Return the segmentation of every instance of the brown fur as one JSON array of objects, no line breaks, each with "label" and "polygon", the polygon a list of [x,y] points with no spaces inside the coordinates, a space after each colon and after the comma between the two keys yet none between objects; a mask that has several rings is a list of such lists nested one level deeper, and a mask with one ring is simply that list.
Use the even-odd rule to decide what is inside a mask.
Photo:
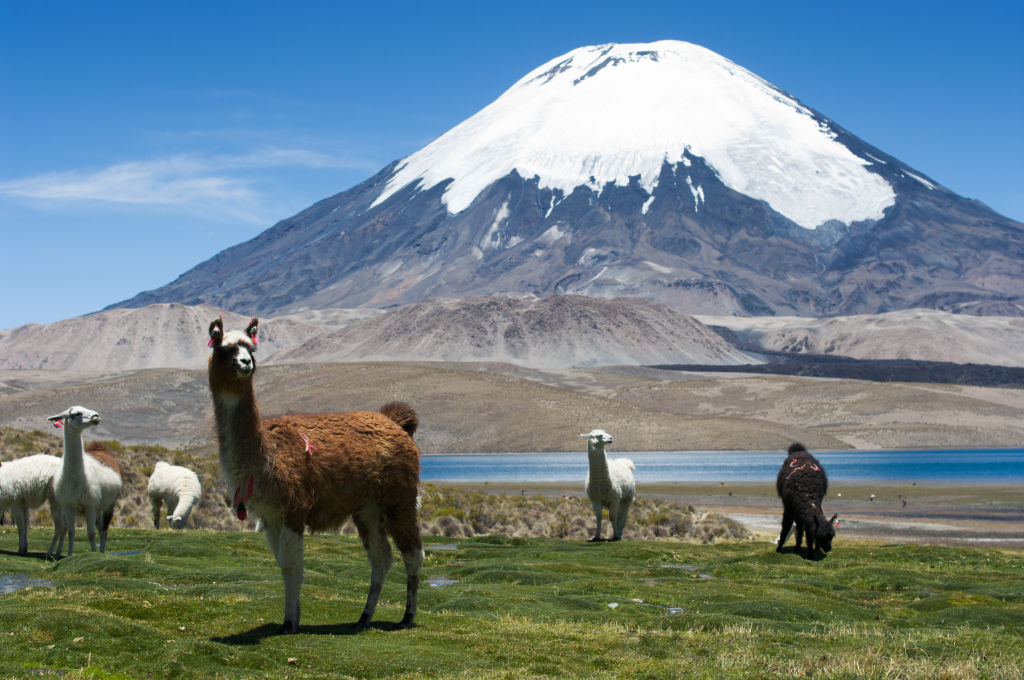
[{"label": "brown fur", "polygon": [[111,455],[109,451],[103,443],[98,441],[93,441],[85,445],[85,452],[99,462],[115,471],[122,480],[124,479],[123,471],[117,460]]},{"label": "brown fur", "polygon": [[[270,492],[285,518],[285,525],[297,531],[307,527],[314,532],[338,527],[367,503],[374,502],[387,511],[415,507],[419,478],[419,450],[399,424],[378,412],[350,412],[333,414],[291,415],[263,420],[264,444],[268,451],[267,479],[275,488]],[[311,451],[307,452],[303,434],[308,439]]]},{"label": "brown fur", "polygon": [[[94,441],[86,444],[84,448],[85,452],[98,462],[114,471],[123,482],[124,478],[123,470],[117,460],[111,455],[109,451],[103,443],[98,441]],[[110,525],[114,514],[114,506],[103,512],[100,516],[100,530],[104,532],[108,531]]]},{"label": "brown fur", "polygon": [[[383,580],[391,561],[385,530],[395,540],[407,564],[407,606],[402,625],[413,626],[423,548],[418,525],[418,495],[420,452],[411,436],[419,422],[411,406],[398,401],[387,404],[378,412],[356,412],[281,416],[261,419],[253,388],[256,319],[252,320],[245,333],[225,333],[219,319],[211,324],[210,334],[213,351],[209,361],[209,382],[216,415],[221,465],[229,488],[260,516],[285,579],[286,599],[285,631],[292,632],[298,625],[297,585],[291,606],[289,600],[289,575],[302,568],[277,553],[286,549],[276,545],[282,526],[296,533],[301,555],[301,536],[306,528],[314,532],[338,528],[348,518],[353,517],[373,567],[370,596],[359,625],[367,626],[375,608]],[[251,498],[243,499],[250,478],[254,484]]]}]

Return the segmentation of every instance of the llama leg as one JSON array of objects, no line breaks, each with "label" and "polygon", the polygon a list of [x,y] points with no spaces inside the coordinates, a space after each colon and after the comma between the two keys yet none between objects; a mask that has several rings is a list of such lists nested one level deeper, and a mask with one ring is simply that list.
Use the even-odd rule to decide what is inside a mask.
[{"label": "llama leg", "polygon": [[609,506],[608,510],[609,512],[609,521],[612,531],[612,537],[608,540],[615,541],[620,540],[621,537],[618,530],[619,522],[619,514],[620,508],[619,503],[614,501]]},{"label": "llama leg", "polygon": [[113,506],[109,510],[102,512],[99,521],[100,552],[105,552],[106,545],[109,527],[112,521],[114,513]]},{"label": "llama leg", "polygon": [[603,508],[601,502],[593,502],[593,506],[596,518],[596,529],[594,537],[591,539],[591,542],[596,542],[601,540],[601,533],[603,514]]},{"label": "llama leg", "polygon": [[788,539],[792,531],[794,522],[793,514],[788,508],[784,510],[782,521],[782,525],[779,540],[776,548],[777,552],[781,552],[783,546]]},{"label": "llama leg", "polygon": [[18,553],[22,555],[27,554],[27,547],[28,517],[29,515],[27,506],[20,504],[16,502],[10,506],[11,516],[18,529],[19,541]]},{"label": "llama leg", "polygon": [[802,522],[798,518],[795,523],[796,533],[796,547],[799,549],[803,541],[804,533],[804,527]]},{"label": "llama leg", "polygon": [[371,567],[371,577],[370,588],[364,610],[357,622],[356,626],[361,629],[367,629],[374,614],[382,589],[385,578],[393,561],[390,543],[387,538],[379,511],[375,506],[367,506],[360,513],[353,518],[367,554]]},{"label": "llama leg", "polygon": [[283,632],[294,632],[298,630],[301,616],[300,605],[300,595],[301,587],[304,577],[304,557],[303,534],[286,527],[281,530],[281,547],[278,553],[278,563],[281,568],[285,593],[285,620],[282,628]]},{"label": "llama leg", "polygon": [[400,625],[403,628],[410,628],[415,626],[420,576],[424,555],[418,523],[418,518],[414,503],[411,513],[407,513],[401,522],[393,518],[388,523],[387,530],[394,539],[401,553],[405,567],[407,579],[407,596],[406,609]]},{"label": "llama leg", "polygon": [[56,502],[51,500],[50,505],[51,516],[54,524],[54,534],[49,548],[47,552],[47,556],[52,557],[59,555],[63,548],[64,536],[66,530],[64,522],[63,511]]},{"label": "llama leg", "polygon": [[68,552],[67,554],[69,557],[73,555],[73,547],[75,536],[75,516],[73,512],[64,512],[64,522],[67,530],[68,546]]},{"label": "llama leg", "polygon": [[268,544],[275,557],[276,562],[281,569],[285,595],[285,617],[280,632],[285,634],[297,632],[300,619],[300,591],[303,578],[303,535],[277,523],[264,520],[263,527]]},{"label": "llama leg", "polygon": [[151,502],[152,507],[153,521],[155,529],[159,529],[160,525],[160,519],[161,501],[158,499],[156,499]]},{"label": "llama leg", "polygon": [[96,509],[91,506],[86,506],[86,529],[92,552],[96,552],[97,548],[96,537],[96,524],[97,520]]},{"label": "llama leg", "polygon": [[626,524],[629,510],[632,502],[632,497],[626,497],[622,499],[616,522],[615,533],[618,541],[622,538],[624,528]]}]

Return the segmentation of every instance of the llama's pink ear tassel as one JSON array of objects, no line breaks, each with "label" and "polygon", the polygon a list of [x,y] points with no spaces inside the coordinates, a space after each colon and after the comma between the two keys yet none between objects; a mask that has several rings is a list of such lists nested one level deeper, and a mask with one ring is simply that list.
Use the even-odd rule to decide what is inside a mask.
[{"label": "llama's pink ear tassel", "polygon": [[251,337],[254,347],[258,346],[257,332],[257,328],[252,325],[257,321],[256,317],[250,318],[249,327],[252,328],[250,337]]},{"label": "llama's pink ear tassel", "polygon": [[61,420],[57,420],[53,422],[54,427],[60,429],[63,425],[63,421]]}]

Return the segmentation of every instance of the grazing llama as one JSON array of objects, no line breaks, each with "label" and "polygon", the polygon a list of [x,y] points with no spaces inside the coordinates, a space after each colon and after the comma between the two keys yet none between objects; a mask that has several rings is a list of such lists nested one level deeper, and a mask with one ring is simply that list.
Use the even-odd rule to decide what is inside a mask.
[{"label": "grazing llama", "polygon": [[836,515],[826,520],[821,504],[828,488],[827,476],[822,465],[800,443],[793,443],[788,450],[788,455],[778,473],[776,487],[784,507],[781,531],[776,550],[780,552],[796,524],[796,548],[800,546],[806,533],[807,559],[814,557],[818,549],[824,552],[830,551],[835,532]]},{"label": "grazing llama", "polygon": [[[73,554],[76,514],[84,514],[86,522],[86,528],[92,551],[96,552],[96,531],[98,525],[100,537],[99,551],[104,553],[109,528],[122,485],[121,473],[96,459],[97,452],[85,456],[82,433],[87,429],[100,423],[100,415],[94,411],[80,406],[73,406],[47,419],[57,427],[64,427],[64,447],[62,464],[54,478],[54,492],[62,514],[62,524],[68,535],[68,556]],[[63,546],[64,532],[60,531],[56,533],[49,549],[50,554],[59,554]],[[116,465],[115,461],[107,455],[108,461]]]},{"label": "grazing llama", "polygon": [[369,594],[357,628],[368,628],[393,559],[388,533],[400,549],[406,568],[406,608],[400,627],[414,627],[423,552],[418,520],[419,450],[412,437],[419,421],[407,404],[390,403],[377,412],[357,412],[261,418],[253,390],[258,323],[254,317],[244,332],[225,332],[220,318],[209,325],[211,353],[208,370],[218,438],[220,464],[228,489],[234,491],[234,506],[241,520],[250,508],[257,514],[284,580],[285,602],[282,633],[296,632],[300,621],[300,590],[303,577],[303,532],[307,528],[314,532],[338,528],[349,516],[353,519],[372,567]]},{"label": "grazing llama", "polygon": [[154,528],[160,529],[161,505],[165,505],[168,513],[167,520],[172,529],[183,529],[190,514],[201,498],[202,490],[200,481],[195,472],[182,466],[171,465],[163,461],[158,461],[147,485],[147,493],[152,507]]},{"label": "grazing llama", "polygon": [[600,429],[594,429],[589,433],[579,435],[588,440],[589,469],[585,484],[586,495],[591,501],[596,517],[596,532],[591,541],[601,541],[601,533],[603,508],[608,508],[609,518],[613,531],[612,540],[620,540],[635,493],[634,464],[630,459],[608,459],[605,450],[605,445],[613,441],[611,435]]}]

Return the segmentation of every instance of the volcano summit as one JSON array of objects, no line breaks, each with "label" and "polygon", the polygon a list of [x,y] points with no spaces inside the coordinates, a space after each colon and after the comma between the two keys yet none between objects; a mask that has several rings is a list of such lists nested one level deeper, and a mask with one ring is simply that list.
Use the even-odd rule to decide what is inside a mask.
[{"label": "volcano summit", "polygon": [[981,310],[1012,306],[1024,300],[1024,226],[956,194],[858,138],[780,89],[717,54],[685,42],[665,41],[642,45],[613,44],[580,48],[534,69],[491,104],[407,158],[396,161],[362,184],[318,203],[247,242],[229,248],[165,286],[114,306],[141,306],[157,302],[206,303],[263,315],[331,307],[374,307],[492,293],[546,295],[570,292],[600,297],[642,296],[690,313],[827,315],[877,312],[914,307]]}]

